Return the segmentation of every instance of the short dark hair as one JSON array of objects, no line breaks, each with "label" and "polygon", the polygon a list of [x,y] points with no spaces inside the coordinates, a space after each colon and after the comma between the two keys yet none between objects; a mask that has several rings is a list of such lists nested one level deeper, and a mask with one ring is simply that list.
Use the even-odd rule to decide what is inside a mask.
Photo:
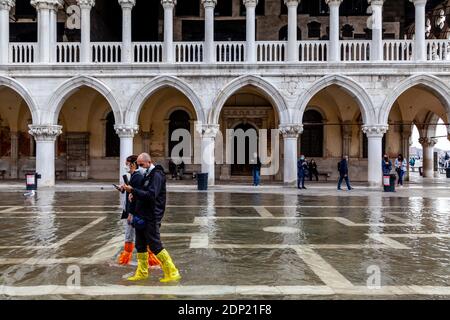
[{"label": "short dark hair", "polygon": [[126,161],[133,164],[134,163],[138,162],[137,161],[138,156],[136,155],[132,155],[128,157],[127,157]]}]

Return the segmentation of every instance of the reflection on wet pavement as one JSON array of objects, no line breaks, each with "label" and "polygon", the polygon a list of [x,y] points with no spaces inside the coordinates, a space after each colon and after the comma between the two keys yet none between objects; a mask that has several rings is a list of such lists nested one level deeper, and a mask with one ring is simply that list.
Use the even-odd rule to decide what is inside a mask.
[{"label": "reflection on wet pavement", "polygon": [[[40,191],[35,198],[25,200],[20,192],[0,196],[0,296],[4,299],[14,298],[91,299],[102,297],[149,299],[196,298],[321,298],[374,297],[397,298],[403,296],[422,298],[448,297],[450,293],[450,223],[450,198],[386,198],[375,194],[367,196],[332,197],[272,194],[212,192],[204,193],[170,193],[166,215],[161,231],[164,244],[169,249],[184,279],[177,285],[163,285],[158,281],[162,271],[153,269],[151,278],[139,284],[129,283],[122,277],[134,270],[134,264],[125,267],[119,266],[114,262],[123,245],[120,200],[115,192],[70,192]],[[74,269],[80,272],[80,287],[69,286]]]}]

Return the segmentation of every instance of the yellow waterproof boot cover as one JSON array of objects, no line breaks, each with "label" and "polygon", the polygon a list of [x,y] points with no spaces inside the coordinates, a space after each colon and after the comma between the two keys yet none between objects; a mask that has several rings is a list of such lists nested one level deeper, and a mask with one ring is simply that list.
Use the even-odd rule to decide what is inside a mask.
[{"label": "yellow waterproof boot cover", "polygon": [[178,270],[175,266],[168,252],[164,248],[157,256],[157,257],[161,262],[164,275],[164,278],[160,279],[160,282],[166,283],[167,282],[177,281],[181,279],[181,277]]},{"label": "yellow waterproof boot cover", "polygon": [[134,276],[128,278],[129,281],[135,281],[144,280],[148,278],[148,252],[144,252],[146,253],[138,253],[137,256],[138,262],[138,266]]}]

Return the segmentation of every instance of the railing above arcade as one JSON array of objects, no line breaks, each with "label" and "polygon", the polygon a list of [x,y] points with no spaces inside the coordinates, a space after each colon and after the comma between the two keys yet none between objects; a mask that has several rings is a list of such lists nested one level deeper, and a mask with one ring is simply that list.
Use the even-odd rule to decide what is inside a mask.
[{"label": "railing above arcade", "polygon": [[[164,63],[164,42],[133,42],[131,48],[131,63],[140,64]],[[247,49],[245,41],[214,42],[214,58],[216,63],[222,64],[245,63],[246,59]],[[288,61],[288,41],[256,41],[256,63],[284,63]],[[314,40],[310,41],[298,41],[296,47],[298,64],[311,62],[320,63],[328,62],[329,41],[321,40]],[[91,63],[100,64],[106,64],[121,63],[123,59],[123,42],[92,42],[90,46]],[[415,46],[414,40],[383,40],[383,56],[384,62],[414,62]],[[371,48],[372,42],[368,40],[342,40],[340,44],[340,59],[342,63],[353,62],[371,62]],[[205,42],[174,42],[173,49],[173,61],[178,64],[191,63],[205,63]],[[9,43],[9,64],[39,64],[38,43]],[[58,42],[55,49],[54,60],[56,64],[81,63],[81,44],[73,42]],[[450,40],[426,40],[426,57],[428,62],[439,61],[450,61]]]}]

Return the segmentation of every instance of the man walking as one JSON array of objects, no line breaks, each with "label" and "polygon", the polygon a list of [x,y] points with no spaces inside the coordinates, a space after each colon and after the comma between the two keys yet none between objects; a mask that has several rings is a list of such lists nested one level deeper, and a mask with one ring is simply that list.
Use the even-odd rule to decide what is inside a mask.
[{"label": "man walking", "polygon": [[138,266],[134,276],[127,279],[131,281],[143,280],[148,278],[148,258],[147,245],[161,262],[164,276],[160,281],[167,282],[178,281],[181,277],[168,252],[163,246],[160,237],[160,226],[164,215],[166,204],[166,179],[163,167],[159,165],[154,165],[149,154],[145,153],[138,156],[137,165],[145,170],[144,178],[142,186],[137,189],[127,185],[122,187],[130,194],[132,201],[136,201],[135,215],[133,218],[133,224],[136,230],[136,241],[135,245],[138,253]]},{"label": "man walking", "polygon": [[307,172],[308,168],[308,164],[306,160],[304,155],[301,155],[301,156],[297,163],[297,178],[298,176],[297,185],[298,189],[307,189],[305,186],[305,179]]},{"label": "man walking", "polygon": [[339,190],[343,190],[341,188],[342,181],[345,179],[348,191],[353,189],[350,185],[349,179],[348,176],[348,156],[344,156],[342,160],[340,161],[338,165],[339,177],[338,185],[337,189]]}]

